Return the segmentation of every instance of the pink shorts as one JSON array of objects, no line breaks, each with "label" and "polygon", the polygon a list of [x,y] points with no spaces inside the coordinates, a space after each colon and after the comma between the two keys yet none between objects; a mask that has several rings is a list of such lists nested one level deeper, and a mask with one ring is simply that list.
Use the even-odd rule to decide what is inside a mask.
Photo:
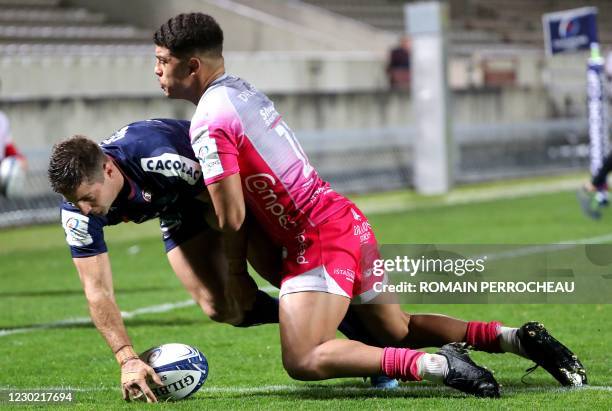
[{"label": "pink shorts", "polygon": [[368,302],[378,295],[374,290],[374,282],[382,282],[384,278],[373,275],[374,260],[380,258],[377,242],[368,220],[358,208],[351,203],[347,207],[332,216],[325,222],[316,227],[304,229],[294,233],[293,237],[283,242],[283,266],[280,295],[308,291],[317,291],[331,293],[353,299],[353,302]]}]

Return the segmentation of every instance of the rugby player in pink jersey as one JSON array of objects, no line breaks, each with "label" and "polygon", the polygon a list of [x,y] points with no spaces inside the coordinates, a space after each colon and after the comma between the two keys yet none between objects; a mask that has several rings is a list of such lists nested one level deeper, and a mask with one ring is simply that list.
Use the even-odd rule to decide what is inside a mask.
[{"label": "rugby player in pink jersey", "polygon": [[[580,385],[587,382],[583,366],[570,351],[556,340],[539,323],[528,323],[519,328],[504,327],[498,322],[464,321],[441,315],[411,315],[402,311],[398,304],[370,304],[352,305],[364,325],[377,337],[380,346],[367,345],[357,341],[336,338],[336,329],[352,303],[376,303],[371,270],[374,260],[379,257],[376,239],[366,218],[354,204],[336,192],[318,176],[294,135],[268,98],[244,80],[226,73],[222,54],[223,32],[213,18],[200,12],[175,16],[162,25],[154,35],[156,59],[155,72],[167,97],[188,100],[198,106],[191,122],[190,137],[194,151],[200,162],[220,228],[230,232],[238,231],[243,224],[247,206],[283,253],[280,296],[280,328],[283,364],[290,376],[302,380],[318,380],[331,378],[383,374],[392,378],[419,381],[423,379],[444,384],[478,396],[499,397],[499,386],[490,372],[470,361],[463,343],[488,352],[511,352],[533,360],[546,369],[563,385]],[[436,355],[413,349],[429,346],[443,346]]]}]

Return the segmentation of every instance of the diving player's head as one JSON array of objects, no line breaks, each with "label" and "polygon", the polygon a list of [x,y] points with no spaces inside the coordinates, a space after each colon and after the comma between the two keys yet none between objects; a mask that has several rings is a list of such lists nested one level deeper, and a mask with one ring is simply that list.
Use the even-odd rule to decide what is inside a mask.
[{"label": "diving player's head", "polygon": [[167,97],[188,100],[196,104],[210,83],[225,72],[223,54],[223,32],[215,19],[208,15],[201,13],[189,13],[178,15],[169,19],[154,34],[153,39],[156,46],[155,51],[156,60],[155,67],[155,74],[158,78],[160,85]]},{"label": "diving player's head", "polygon": [[124,177],[111,158],[107,156],[95,142],[83,136],[76,135],[53,146],[48,169],[48,176],[53,190],[62,195],[80,209],[82,213],[86,215],[90,214],[103,215],[107,214],[111,205],[120,193],[124,183]]}]

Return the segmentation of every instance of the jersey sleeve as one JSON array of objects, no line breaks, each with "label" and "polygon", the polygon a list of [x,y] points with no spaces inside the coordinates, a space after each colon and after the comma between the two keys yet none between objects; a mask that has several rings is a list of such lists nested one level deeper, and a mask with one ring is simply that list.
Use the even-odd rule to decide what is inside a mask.
[{"label": "jersey sleeve", "polygon": [[217,118],[213,118],[209,121],[192,122],[192,127],[190,131],[190,135],[194,152],[201,165],[205,184],[208,185],[219,181],[229,176],[240,172],[238,160],[239,146],[242,134],[242,126],[239,118],[236,113],[227,113],[221,115]]},{"label": "jersey sleeve", "polygon": [[92,215],[88,216],[82,214],[76,207],[65,201],[64,201],[61,207],[61,221],[66,237],[66,241],[70,249],[73,258],[80,258],[98,255],[108,251],[104,239],[103,227],[107,224],[104,217]]}]

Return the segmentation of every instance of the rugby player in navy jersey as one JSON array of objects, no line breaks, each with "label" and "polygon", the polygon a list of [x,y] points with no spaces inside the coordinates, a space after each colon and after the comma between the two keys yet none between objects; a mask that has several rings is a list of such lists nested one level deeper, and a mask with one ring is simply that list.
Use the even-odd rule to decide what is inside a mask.
[{"label": "rugby player in navy jersey", "polygon": [[207,226],[204,216],[209,208],[206,203],[197,199],[206,199],[200,166],[195,158],[188,139],[189,122],[162,119],[137,122],[122,128],[99,145],[83,136],[75,136],[54,146],[49,167],[49,176],[52,188],[66,198],[61,207],[61,218],[70,250],[87,298],[92,320],[113,351],[122,369],[122,382],[137,381],[137,386],[131,387],[124,384],[124,399],[141,389],[152,402],[155,398],[144,381],[147,376],[159,383],[159,379],[149,367],[138,359],[129,339],[113,294],[111,267],[103,232],[104,227],[130,221],[139,223],[158,217],[169,263],[177,276],[206,314],[213,320],[239,326],[278,322],[278,302],[260,290],[246,273],[230,273],[228,261],[223,256],[221,234]]}]

